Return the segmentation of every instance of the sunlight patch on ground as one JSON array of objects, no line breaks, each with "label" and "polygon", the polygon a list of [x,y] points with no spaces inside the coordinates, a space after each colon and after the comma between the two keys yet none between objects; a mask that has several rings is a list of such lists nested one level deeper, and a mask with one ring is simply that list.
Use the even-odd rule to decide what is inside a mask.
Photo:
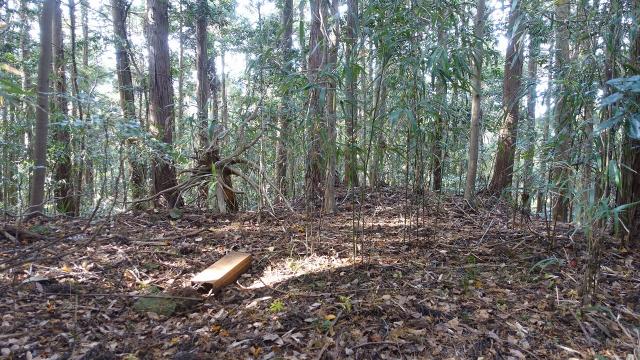
[{"label": "sunlight patch on ground", "polygon": [[252,284],[246,287],[250,289],[258,289],[266,286],[273,287],[282,282],[286,281],[295,277],[327,271],[331,271],[348,266],[353,264],[352,259],[348,258],[340,258],[333,256],[324,256],[312,255],[301,258],[288,258],[278,263],[268,266],[261,275],[257,273],[257,277]]}]

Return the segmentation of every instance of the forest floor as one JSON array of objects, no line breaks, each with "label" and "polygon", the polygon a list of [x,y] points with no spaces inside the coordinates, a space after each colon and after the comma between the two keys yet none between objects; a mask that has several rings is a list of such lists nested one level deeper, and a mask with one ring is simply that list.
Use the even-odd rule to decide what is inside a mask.
[{"label": "forest floor", "polygon": [[[361,198],[340,190],[338,213],[311,220],[281,208],[275,217],[267,213],[246,212],[235,215],[217,215],[196,210],[180,212],[146,211],[93,221],[42,217],[22,226],[32,233],[16,240],[8,228],[0,236],[0,358],[55,359],[77,358],[90,359],[385,359],[416,358],[471,359],[483,358],[520,359],[580,358],[639,359],[640,351],[640,254],[623,250],[613,239],[606,239],[595,307],[581,307],[577,291],[586,261],[585,238],[566,224],[558,225],[550,240],[546,221],[536,218],[514,225],[510,208],[496,199],[484,199],[478,210],[470,209],[460,197],[430,194],[406,200],[404,190],[390,188],[365,195],[361,211],[366,230],[357,240],[358,256],[353,260],[353,205]],[[235,283],[214,294],[193,290],[189,279],[230,251],[250,252],[254,258],[251,268]],[[149,311],[149,306],[159,306],[157,312]]]}]

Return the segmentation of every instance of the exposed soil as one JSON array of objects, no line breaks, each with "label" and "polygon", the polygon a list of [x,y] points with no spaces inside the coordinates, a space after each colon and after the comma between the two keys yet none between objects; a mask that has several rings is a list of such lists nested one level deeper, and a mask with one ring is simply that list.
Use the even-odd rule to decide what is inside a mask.
[{"label": "exposed soil", "polygon": [[[537,217],[513,224],[513,210],[495,199],[484,199],[478,210],[471,209],[460,197],[430,195],[405,197],[403,188],[353,196],[343,190],[338,198],[340,213],[311,220],[280,207],[275,214],[249,212],[231,216],[193,210],[182,213],[160,211],[118,215],[107,223],[97,219],[85,231],[86,220],[39,218],[21,226],[30,233],[0,232],[0,315],[0,358],[168,359],[316,359],[479,358],[592,358],[599,355],[612,359],[640,355],[640,255],[623,249],[612,239],[606,240],[595,306],[581,307],[578,291],[586,261],[586,245],[583,236],[567,224],[554,226]],[[191,288],[190,278],[230,251],[247,251],[255,256],[251,268],[237,282],[216,293]],[[141,295],[173,301],[170,316],[141,310],[134,305]],[[354,215],[358,216],[360,198],[365,231],[354,231]]]}]

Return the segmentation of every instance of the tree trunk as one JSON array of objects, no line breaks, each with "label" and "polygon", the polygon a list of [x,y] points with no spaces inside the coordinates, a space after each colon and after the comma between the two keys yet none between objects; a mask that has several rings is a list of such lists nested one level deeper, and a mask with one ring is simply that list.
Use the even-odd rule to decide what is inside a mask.
[{"label": "tree trunk", "polygon": [[[169,22],[168,17],[168,0],[147,0],[147,7],[149,23],[148,31],[149,55],[149,73],[150,85],[149,89],[150,105],[150,114],[151,120],[156,127],[158,139],[166,144],[171,145],[173,141],[174,113],[173,103],[174,104],[168,41]],[[154,191],[156,195],[162,192],[162,196],[170,207],[182,206],[182,199],[177,190],[168,190],[177,186],[176,170],[169,156],[158,157],[154,161],[153,167],[154,179]]]},{"label": "tree trunk", "polygon": [[485,10],[485,0],[477,0],[476,13],[474,27],[474,35],[477,42],[473,64],[473,70],[472,79],[473,83],[472,88],[471,123],[470,140],[468,158],[468,167],[464,194],[464,198],[468,201],[472,202],[475,194],[475,189],[479,148],[481,112],[482,82],[483,50],[482,40],[484,36]]},{"label": "tree trunk", "polygon": [[56,125],[54,128],[54,137],[60,149],[57,155],[54,173],[56,205],[58,211],[64,214],[71,216],[77,213],[75,208],[70,143],[71,139],[68,124],[67,126],[68,106],[66,87],[66,65],[64,55],[61,0],[57,0],[56,5],[53,28],[54,66],[56,74],[55,81],[55,93]]},{"label": "tree trunk", "polygon": [[[126,122],[138,122],[142,131],[143,125],[139,118],[137,119],[135,108],[135,97],[131,71],[130,58],[127,46],[128,42],[128,37],[126,29],[127,5],[124,0],[111,0],[114,31],[114,38],[116,54],[116,67],[121,109]],[[139,158],[140,156],[138,146],[139,139],[134,137],[127,139],[129,164],[131,168],[131,191],[133,200],[143,198],[145,193],[144,178],[144,167]]]},{"label": "tree trunk", "polygon": [[[83,43],[82,54],[82,69],[86,72],[89,65],[88,59],[89,55],[89,45],[88,22],[88,5],[86,0],[80,0],[81,10],[82,32]],[[85,159],[85,175],[83,176],[86,187],[85,193],[89,199],[93,199],[94,195],[94,187],[93,160],[91,159],[90,152],[86,151],[84,152]],[[82,110],[84,110],[85,123],[89,124],[91,123],[89,103]],[[86,135],[85,136],[86,131],[83,135],[83,141],[85,141]]]},{"label": "tree trunk", "polygon": [[[553,209],[553,220],[565,222],[569,220],[569,189],[568,185],[570,153],[571,149],[571,141],[573,130],[570,106],[566,102],[566,97],[570,94],[565,94],[566,90],[561,81],[556,96],[557,101],[554,114],[556,130],[556,136],[558,145],[554,154],[554,168],[552,169],[553,179],[556,196]],[[568,0],[557,0],[555,4],[556,36],[556,43],[555,62],[559,81],[565,78],[564,72],[560,68],[566,65],[570,59],[569,38],[569,23],[570,5]]]},{"label": "tree trunk", "polygon": [[[209,86],[211,98],[211,127],[219,126],[218,109],[219,111],[218,98],[218,78],[216,66],[215,49],[211,49],[212,53],[208,61],[208,72]],[[207,126],[207,132],[209,127]]]},{"label": "tree trunk", "polygon": [[[376,88],[376,92],[371,131],[369,135],[371,139],[376,138],[369,174],[370,182],[370,186],[374,188],[381,186],[383,182],[382,177],[383,164],[386,145],[384,134],[384,118],[387,114],[386,101],[387,103],[387,89],[384,71],[385,61],[383,60],[379,68],[378,79]],[[372,145],[370,140],[369,147]]]},{"label": "tree trunk", "polygon": [[40,21],[40,55],[38,67],[36,119],[35,137],[34,142],[33,153],[34,165],[32,174],[30,196],[30,206],[27,213],[42,212],[44,208],[44,190],[46,171],[46,165],[49,107],[49,100],[48,95],[50,91],[49,82],[49,77],[51,69],[52,55],[52,34],[51,30],[56,6],[56,0],[46,0],[43,5]]},{"label": "tree trunk", "polygon": [[[291,96],[287,85],[283,92],[280,106],[279,127],[279,131],[276,148],[276,183],[281,193],[286,196],[288,187],[287,182],[288,146],[289,124],[291,120],[291,110],[289,105]],[[292,63],[293,59],[292,46],[293,16],[293,0],[285,0],[283,6],[281,20],[283,31],[280,45],[283,58],[283,69],[285,78],[292,75]]]},{"label": "tree trunk", "polygon": [[[622,147],[621,172],[621,185],[617,201],[617,206],[633,204],[627,208],[621,214],[620,219],[626,227],[618,232],[618,236],[622,241],[623,246],[630,247],[636,247],[640,245],[640,205],[637,203],[640,202],[640,139],[631,137],[629,128],[634,125],[629,123],[625,133]],[[629,66],[630,71],[628,76],[636,75],[635,71],[640,68],[640,0],[633,0],[632,5],[634,36],[631,40],[631,46]],[[640,96],[635,95],[636,113],[640,102]],[[638,119],[629,119],[628,121],[635,121],[637,126]]]},{"label": "tree trunk", "polygon": [[[77,52],[76,29],[75,1],[69,1],[68,6],[70,23],[71,51],[71,80],[73,103],[73,117],[82,123],[84,120],[83,106],[79,97],[78,70],[76,56]],[[79,161],[75,169],[74,190],[74,198],[72,199],[74,203],[75,216],[79,216],[81,208],[81,196],[84,170],[85,142],[84,135],[80,140],[78,157]]]},{"label": "tree trunk", "polygon": [[516,28],[517,24],[521,24],[521,1],[512,0],[510,10],[507,37],[509,41],[506,53],[503,88],[503,109],[505,116],[499,136],[498,146],[492,178],[488,188],[489,192],[496,195],[501,194],[507,187],[511,186],[513,174],[515,147],[520,106],[519,95],[523,67],[522,40],[523,28]]},{"label": "tree trunk", "polygon": [[208,8],[206,0],[199,0],[197,5],[196,28],[196,92],[197,114],[197,121],[199,132],[200,148],[203,150],[208,147],[208,105],[209,89],[208,68],[207,35],[208,15],[207,17]]},{"label": "tree trunk", "polygon": [[177,130],[182,125],[184,109],[184,45],[183,22],[184,17],[183,6],[183,1],[178,1],[179,5],[178,24],[178,38],[179,42],[178,59],[178,88],[177,111],[177,120],[176,118]]},{"label": "tree trunk", "polygon": [[[619,66],[620,46],[622,34],[622,28],[621,24],[622,16],[621,11],[622,5],[620,0],[611,0],[609,4],[609,8],[607,13],[601,15],[606,19],[608,31],[604,37],[605,49],[605,53],[603,77],[602,81],[603,85],[603,98],[609,96],[613,91],[612,86],[607,83],[610,80],[619,76]],[[615,139],[618,128],[614,127],[600,132],[600,141],[598,141],[600,156],[600,171],[596,173],[596,199],[600,199],[604,198],[608,201],[615,186],[608,175],[611,162],[614,156]],[[607,105],[601,113],[601,121],[606,121],[614,116],[614,105]]]},{"label": "tree trunk", "polygon": [[220,47],[221,55],[221,126],[223,129],[227,129],[229,120],[228,107],[227,89],[226,82],[225,57],[225,50],[223,45],[221,43]]},{"label": "tree trunk", "polygon": [[[336,143],[337,105],[336,103],[337,83],[331,76],[327,81],[327,92],[325,105],[326,113],[327,142],[325,146],[325,151],[327,162],[325,173],[325,185],[323,209],[325,213],[334,213],[336,210],[335,189],[336,175],[336,161],[337,153]],[[338,6],[338,0],[331,0],[331,14],[330,19],[331,31],[327,33],[327,37],[325,41],[328,47],[327,54],[327,63],[326,70],[335,73],[337,64],[340,29],[340,16]]]},{"label": "tree trunk", "polygon": [[345,44],[346,81],[345,98],[346,96],[345,111],[345,123],[347,140],[345,150],[345,184],[354,187],[359,185],[357,167],[357,146],[355,130],[357,125],[358,107],[357,80],[357,59],[358,49],[357,45],[358,41],[357,37],[359,32],[358,27],[359,17],[358,0],[347,0],[347,24]]},{"label": "tree trunk", "polygon": [[537,93],[536,89],[537,83],[537,64],[540,48],[540,42],[535,36],[530,33],[529,38],[529,53],[527,74],[528,86],[527,100],[526,147],[523,155],[524,159],[524,165],[522,200],[522,207],[528,214],[531,206],[531,199],[530,192],[533,186],[533,162],[535,151],[536,127],[535,110],[537,98]]},{"label": "tree trunk", "polygon": [[[22,23],[22,27],[20,37],[21,64],[22,76],[22,90],[25,92],[30,92],[33,88],[33,86],[30,71],[28,67],[28,60],[31,54],[30,49],[30,39],[29,35],[30,25],[28,19],[28,0],[21,0],[20,5],[20,18]],[[23,112],[28,125],[26,127],[26,135],[28,143],[25,145],[23,141],[25,152],[24,154],[30,161],[33,153],[32,130],[32,120],[34,115],[32,103],[27,102],[23,102]],[[22,142],[25,137],[23,134],[19,134]]]},{"label": "tree trunk", "polygon": [[552,91],[554,76],[553,72],[554,56],[553,50],[555,47],[555,42],[553,37],[551,37],[548,56],[549,63],[548,70],[548,86],[546,90],[544,99],[545,103],[546,111],[545,115],[541,118],[543,131],[542,134],[542,140],[543,148],[539,151],[540,169],[539,170],[543,185],[539,187],[536,202],[536,212],[540,214],[541,213],[546,212],[547,202],[548,184],[549,180],[548,161],[549,156],[546,150],[550,132],[550,125],[553,115],[553,111],[551,99],[553,95],[553,89]]},{"label": "tree trunk", "polygon": [[[445,112],[447,99],[447,84],[445,79],[441,76],[435,76],[437,105],[439,108],[435,117],[434,131],[434,135],[432,147],[432,179],[433,191],[438,192],[442,190],[443,173],[444,153],[443,149],[444,143],[446,122],[443,113]],[[446,31],[441,24],[438,33],[438,45],[446,51],[448,38]]]},{"label": "tree trunk", "polygon": [[309,0],[311,15],[311,25],[309,38],[308,73],[308,77],[309,83],[313,85],[309,92],[309,106],[308,127],[307,131],[309,144],[308,144],[305,175],[305,191],[307,211],[311,211],[315,206],[315,201],[319,198],[322,186],[321,157],[321,136],[322,126],[324,97],[326,93],[324,84],[320,77],[320,72],[323,67],[323,62],[324,44],[322,38],[321,26],[324,22],[320,8],[320,2],[323,0]]}]

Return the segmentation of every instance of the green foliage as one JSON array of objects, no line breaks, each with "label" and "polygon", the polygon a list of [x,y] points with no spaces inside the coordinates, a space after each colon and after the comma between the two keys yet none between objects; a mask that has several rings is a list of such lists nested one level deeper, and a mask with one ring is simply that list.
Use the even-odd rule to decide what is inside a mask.
[{"label": "green foliage", "polygon": [[270,312],[275,313],[279,313],[284,311],[285,310],[285,306],[284,302],[280,299],[274,299],[276,300],[272,301],[269,307]]}]

